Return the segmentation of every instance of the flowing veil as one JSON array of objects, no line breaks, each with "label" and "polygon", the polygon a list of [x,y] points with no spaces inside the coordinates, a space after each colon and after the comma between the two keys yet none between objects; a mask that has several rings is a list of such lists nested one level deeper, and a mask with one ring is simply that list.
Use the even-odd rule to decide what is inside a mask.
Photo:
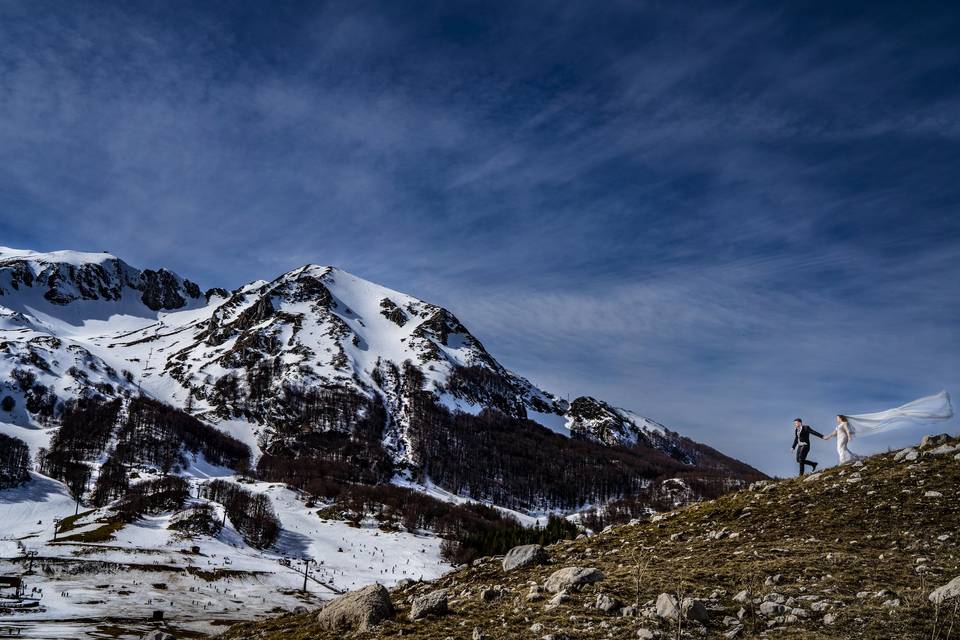
[{"label": "flowing veil", "polygon": [[849,428],[851,435],[865,436],[892,429],[921,424],[928,421],[945,420],[952,418],[954,414],[949,394],[945,390],[937,394],[921,398],[896,408],[874,413],[847,416]]}]

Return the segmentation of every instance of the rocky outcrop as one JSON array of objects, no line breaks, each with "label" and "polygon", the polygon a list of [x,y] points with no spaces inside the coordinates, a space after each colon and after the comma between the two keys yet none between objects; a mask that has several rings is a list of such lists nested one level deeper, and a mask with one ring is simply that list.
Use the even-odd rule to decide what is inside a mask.
[{"label": "rocky outcrop", "polygon": [[410,620],[414,621],[430,615],[442,615],[448,613],[448,600],[446,590],[438,590],[416,597],[412,602],[409,616]]},{"label": "rocky outcrop", "polygon": [[564,591],[576,590],[587,584],[598,582],[604,580],[604,574],[596,568],[566,567],[551,574],[544,584],[544,589],[551,593],[557,593]]},{"label": "rocky outcrop", "polygon": [[928,597],[930,601],[936,604],[941,604],[946,601],[960,598],[960,575],[944,585],[934,590]]},{"label": "rocky outcrop", "polygon": [[350,630],[365,631],[393,616],[394,610],[387,588],[379,584],[374,584],[344,595],[326,604],[320,611],[316,619],[321,628],[332,631],[345,631]]},{"label": "rocky outcrop", "polygon": [[546,562],[547,558],[547,554],[541,545],[533,544],[514,547],[506,554],[502,562],[503,569],[508,572],[513,570],[532,566]]}]

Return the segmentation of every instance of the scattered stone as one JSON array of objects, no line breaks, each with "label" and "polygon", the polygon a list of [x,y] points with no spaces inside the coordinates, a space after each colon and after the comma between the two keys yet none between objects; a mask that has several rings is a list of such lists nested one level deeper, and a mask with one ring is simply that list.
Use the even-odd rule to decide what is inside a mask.
[{"label": "scattered stone", "polygon": [[822,478],[825,472],[817,472],[812,474],[807,475],[804,480],[805,483],[809,482],[813,482],[818,480]]},{"label": "scattered stone", "polygon": [[448,613],[448,600],[446,590],[436,590],[421,596],[416,597],[411,604],[411,608],[409,616],[411,621],[417,620],[428,615],[442,615]]},{"label": "scattered stone", "polygon": [[161,630],[154,630],[143,637],[143,640],[177,640],[174,636]]},{"label": "scattered stone", "polygon": [[768,576],[765,581],[764,586],[768,587],[780,584],[782,581],[783,577],[780,573],[772,576]]},{"label": "scattered stone", "polygon": [[836,622],[836,618],[835,614],[833,614],[827,613],[823,618],[823,623],[826,625],[832,625]]},{"label": "scattered stone", "polygon": [[743,604],[749,602],[751,595],[749,590],[742,590],[733,597],[733,601],[739,603]]},{"label": "scattered stone", "polygon": [[894,461],[898,462],[903,460],[909,453],[917,451],[912,447],[910,448],[906,448],[899,451],[894,455]]},{"label": "scattered stone", "polygon": [[393,616],[394,610],[387,590],[383,585],[374,584],[341,596],[331,601],[324,606],[317,615],[317,622],[322,628],[333,631],[352,630],[365,631],[385,620]]},{"label": "scattered stone", "polygon": [[487,588],[480,591],[480,597],[481,601],[486,602],[490,602],[497,599],[502,595],[502,591],[494,588]]},{"label": "scattered stone", "polygon": [[737,626],[724,633],[724,637],[730,640],[738,637],[743,630],[743,626]]},{"label": "scattered stone", "polygon": [[578,589],[584,585],[591,583],[602,581],[605,577],[597,568],[567,567],[554,572],[546,581],[544,587],[549,593],[557,593],[561,591]]},{"label": "scattered stone", "polygon": [[783,613],[786,607],[773,601],[765,601],[760,604],[759,609],[761,614],[765,616],[774,616]]},{"label": "scattered stone", "polygon": [[529,631],[532,633],[537,634],[543,631],[544,626],[540,623],[535,623],[529,627]]},{"label": "scattered stone", "polygon": [[537,544],[530,544],[528,545],[523,545],[512,548],[505,556],[502,562],[503,570],[507,572],[517,569],[542,564],[547,561],[547,555],[543,547]]},{"label": "scattered stone", "polygon": [[565,591],[561,591],[552,598],[547,602],[547,608],[550,609],[555,608],[560,605],[570,600],[569,594]]},{"label": "scattered stone", "polygon": [[893,608],[900,607],[901,603],[900,599],[890,599],[883,602],[882,605],[887,608]]},{"label": "scattered stone", "polygon": [[904,460],[909,461],[915,461],[919,458],[919,453],[915,450],[911,451],[905,455]]},{"label": "scattered stone", "polygon": [[658,633],[655,631],[648,628],[641,628],[637,630],[637,637],[641,640],[653,640],[658,637]]},{"label": "scattered stone", "polygon": [[606,613],[610,613],[617,609],[619,609],[621,605],[620,601],[613,597],[606,594],[597,594],[596,605],[595,603],[596,608]]},{"label": "scattered stone", "polygon": [[933,498],[939,498],[944,496],[941,492],[931,490],[924,493],[924,497]]},{"label": "scattered stone", "polygon": [[958,576],[945,585],[934,590],[929,596],[929,600],[935,604],[939,604],[947,600],[960,597],[960,576]]}]

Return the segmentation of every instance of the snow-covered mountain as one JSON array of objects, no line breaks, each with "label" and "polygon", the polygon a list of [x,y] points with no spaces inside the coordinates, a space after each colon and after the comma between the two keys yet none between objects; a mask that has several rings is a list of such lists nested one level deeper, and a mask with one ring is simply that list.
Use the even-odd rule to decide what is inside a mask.
[{"label": "snow-covered mountain", "polygon": [[[367,401],[376,398],[384,404],[388,418],[383,441],[396,462],[413,462],[409,407],[405,399],[405,363],[423,375],[423,387],[447,408],[472,413],[491,407],[516,418],[529,418],[557,431],[614,446],[642,443],[692,465],[698,456],[688,443],[657,422],[586,396],[568,403],[500,365],[449,310],[359,278],[337,268],[306,265],[268,281],[256,281],[230,292],[215,288],[202,293],[196,284],[167,270],[138,270],[111,254],[62,251],[46,253],[0,248],[0,372],[16,407],[4,419],[14,424],[38,426],[54,416],[59,402],[93,392],[109,395],[135,388],[219,426],[250,445],[257,457],[288,430],[282,426],[301,419],[290,400],[291,390],[331,389],[362,413]],[[351,421],[331,411],[321,428],[336,429]],[[12,375],[32,375],[36,382],[23,390]]]},{"label": "snow-covered mountain", "polygon": [[[525,535],[523,527],[554,512],[572,513],[590,507],[640,515],[711,495],[761,477],[755,470],[631,411],[585,396],[568,403],[502,366],[449,310],[332,268],[310,265],[233,290],[207,289],[164,269],[142,271],[107,253],[37,252],[0,248],[0,520],[0,571],[16,574],[39,562],[33,584],[48,592],[41,607],[22,617],[27,632],[49,633],[46,620],[71,621],[67,636],[81,636],[89,620],[115,615],[115,601],[136,616],[146,616],[160,603],[173,602],[177,625],[211,633],[220,622],[296,606],[313,598],[302,593],[295,558],[313,558],[318,596],[365,584],[441,575],[453,563],[497,551],[475,546]],[[133,624],[135,638],[147,627]]]}]

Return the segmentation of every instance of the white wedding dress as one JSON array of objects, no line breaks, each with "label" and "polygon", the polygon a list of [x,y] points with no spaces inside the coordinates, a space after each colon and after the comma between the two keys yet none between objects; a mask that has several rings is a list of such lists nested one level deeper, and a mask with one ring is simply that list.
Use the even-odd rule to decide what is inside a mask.
[{"label": "white wedding dress", "polygon": [[850,451],[848,445],[851,438],[848,428],[844,426],[838,426],[834,433],[837,439],[837,450],[839,458],[839,465],[850,463],[862,458],[863,457]]},{"label": "white wedding dress", "polygon": [[945,390],[940,393],[922,398],[893,409],[869,414],[849,415],[847,424],[838,426],[829,437],[837,437],[837,448],[840,464],[850,463],[863,457],[850,451],[848,447],[850,441],[855,436],[859,437],[868,436],[900,428],[920,425],[930,422],[948,420],[954,415],[950,396]]}]

